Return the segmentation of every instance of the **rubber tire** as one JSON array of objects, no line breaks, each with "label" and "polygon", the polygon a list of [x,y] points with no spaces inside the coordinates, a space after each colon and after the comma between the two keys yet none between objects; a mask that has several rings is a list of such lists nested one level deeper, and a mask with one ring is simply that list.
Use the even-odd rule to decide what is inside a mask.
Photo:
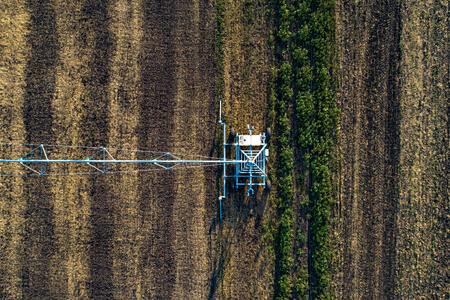
[{"label": "rubber tire", "polygon": [[266,142],[269,142],[272,134],[271,128],[267,128],[266,131]]},{"label": "rubber tire", "polygon": [[233,129],[235,128],[231,128],[230,131],[230,136],[234,139],[235,138],[237,134],[235,130]]},{"label": "rubber tire", "polygon": [[268,191],[266,192],[270,192],[272,187],[271,182],[268,178],[266,181],[266,184],[265,189]]}]

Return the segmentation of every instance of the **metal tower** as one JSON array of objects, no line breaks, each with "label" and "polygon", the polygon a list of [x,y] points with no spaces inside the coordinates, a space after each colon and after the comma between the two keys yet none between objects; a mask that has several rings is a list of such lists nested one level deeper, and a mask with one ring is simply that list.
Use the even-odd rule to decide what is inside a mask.
[{"label": "metal tower", "polygon": [[[267,181],[266,165],[269,154],[266,133],[254,135],[254,127],[247,126],[249,135],[241,135],[232,132],[233,142],[227,143],[226,123],[222,119],[222,106],[220,101],[219,116],[219,124],[223,126],[223,158],[204,157],[206,156],[150,151],[140,151],[101,147],[81,147],[61,145],[44,145],[20,144],[28,146],[33,146],[32,150],[16,159],[0,159],[0,164],[11,163],[21,164],[28,173],[20,174],[0,174],[0,176],[25,176],[38,175],[42,176],[59,175],[71,175],[71,173],[52,172],[51,167],[55,165],[67,165],[71,164],[86,165],[91,168],[91,172],[77,173],[75,174],[93,174],[118,173],[116,166],[132,164],[142,164],[155,166],[153,170],[168,170],[184,168],[222,165],[223,171],[223,179],[222,193],[219,197],[219,215],[222,220],[222,201],[226,196],[227,179],[230,179],[233,187],[247,186],[247,196],[254,194],[254,186],[266,187]],[[54,158],[48,149],[60,147],[81,148],[92,152],[89,156],[68,159]],[[151,158],[141,159],[117,159],[111,154],[112,150],[136,152],[150,154]],[[234,170],[233,174],[227,174],[227,165],[232,165]],[[226,150],[231,147],[231,151]]]}]

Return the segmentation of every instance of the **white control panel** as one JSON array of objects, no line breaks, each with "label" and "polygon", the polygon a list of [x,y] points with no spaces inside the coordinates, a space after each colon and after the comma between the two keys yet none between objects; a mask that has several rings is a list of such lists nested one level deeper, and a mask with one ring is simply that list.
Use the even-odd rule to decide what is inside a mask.
[{"label": "white control panel", "polygon": [[239,135],[239,146],[260,146],[263,144],[262,141],[262,135]]}]

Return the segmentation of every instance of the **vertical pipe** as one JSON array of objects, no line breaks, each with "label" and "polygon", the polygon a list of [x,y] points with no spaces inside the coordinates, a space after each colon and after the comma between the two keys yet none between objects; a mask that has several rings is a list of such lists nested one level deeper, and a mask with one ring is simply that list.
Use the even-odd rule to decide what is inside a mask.
[{"label": "vertical pipe", "polygon": [[40,147],[41,161],[41,176],[43,173],[43,161],[42,163],[43,155],[43,146],[41,143]]},{"label": "vertical pipe", "polygon": [[219,217],[221,221],[222,219],[222,199],[225,198],[226,192],[226,162],[225,164],[226,158],[226,126],[225,122],[222,121],[222,103],[220,100],[219,107],[219,124],[223,125],[223,192],[221,196],[219,196]]},{"label": "vertical pipe", "polygon": [[249,149],[250,151],[250,157],[252,160],[250,163],[249,185],[249,189],[247,193],[247,195],[248,197],[251,191],[252,191],[253,194],[252,187],[252,177],[253,161],[253,157],[252,142],[252,131],[254,130],[249,129],[250,137],[250,145]]},{"label": "vertical pipe", "polygon": [[227,124],[223,123],[223,162],[223,196],[225,199],[226,187],[226,162],[225,164],[226,156],[226,135],[226,125]]},{"label": "vertical pipe", "polygon": [[[222,121],[223,125],[223,197],[221,198],[225,198],[226,192],[226,165],[225,161],[226,159],[226,124],[223,122]],[[220,220],[222,220],[222,205],[221,200],[223,199],[220,199]]]},{"label": "vertical pipe", "polygon": [[[239,187],[238,175],[241,169],[242,165],[241,163],[237,163],[235,166],[235,178],[232,179],[235,180],[235,186],[238,187]],[[239,147],[238,145],[235,145],[235,157],[237,160],[241,160],[241,156],[240,152]],[[236,139],[238,139],[238,136],[236,136]]]},{"label": "vertical pipe", "polygon": [[[262,165],[262,169],[264,173],[264,175],[266,175],[265,164],[266,159],[265,155],[265,151],[266,145],[265,146],[265,141],[264,139],[263,152],[261,153],[262,157],[261,155]],[[265,189],[266,185],[266,176],[264,176],[263,179],[263,186]]]}]

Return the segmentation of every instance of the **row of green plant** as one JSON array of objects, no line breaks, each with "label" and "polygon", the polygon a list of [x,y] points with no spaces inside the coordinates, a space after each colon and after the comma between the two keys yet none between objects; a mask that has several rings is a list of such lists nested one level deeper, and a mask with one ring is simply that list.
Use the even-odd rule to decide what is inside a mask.
[{"label": "row of green plant", "polygon": [[292,294],[292,283],[291,272],[293,265],[294,217],[294,213],[292,205],[294,196],[293,177],[293,169],[294,163],[291,134],[290,107],[294,95],[294,91],[292,86],[293,76],[292,64],[289,60],[288,45],[289,38],[287,33],[290,26],[290,17],[285,1],[280,1],[274,7],[275,23],[276,27],[275,55],[280,64],[278,68],[273,72],[273,87],[274,93],[271,94],[271,102],[274,108],[275,114],[275,124],[277,161],[276,166],[277,208],[279,216],[279,223],[275,241],[276,257],[275,295],[277,299],[288,299]]},{"label": "row of green plant", "polygon": [[290,120],[288,114],[288,107],[294,94],[291,85],[293,75],[291,64],[285,60],[278,70],[277,74],[276,89],[278,96],[275,102],[275,109],[276,113],[275,126],[277,135],[277,139],[276,143],[277,151],[276,176],[278,204],[278,210],[280,214],[280,220],[277,238],[277,250],[278,254],[277,265],[277,276],[278,282],[276,290],[278,299],[286,299],[291,293],[292,284],[291,281],[291,270],[293,263],[292,253],[293,251],[293,233],[294,214],[292,205],[294,194],[292,172],[294,162],[290,136],[291,132]]},{"label": "row of green plant", "polygon": [[[304,160],[309,171],[310,185],[309,189],[310,203],[310,222],[311,272],[312,294],[314,298],[325,299],[330,299],[330,285],[331,281],[330,270],[332,255],[330,232],[331,205],[333,200],[332,179],[333,156],[339,112],[336,106],[335,91],[335,82],[333,81],[335,32],[334,14],[335,0],[310,0],[309,24],[303,26],[309,30],[301,30],[298,40],[300,52],[305,53],[309,49],[309,67],[301,68],[308,64],[301,54],[298,60],[300,68],[298,78],[299,80],[307,70],[311,80],[308,88],[306,82],[300,82],[296,103],[297,107],[296,111],[300,126],[298,141],[304,152]],[[306,14],[307,8],[302,11]]]},{"label": "row of green plant", "polygon": [[275,78],[276,86],[276,98],[275,102],[278,156],[277,169],[277,190],[279,199],[280,221],[277,242],[277,280],[275,290],[279,299],[286,299],[292,296],[291,270],[292,266],[294,212],[292,207],[293,191],[292,177],[293,171],[293,155],[290,140],[291,131],[288,108],[290,103],[294,103],[296,124],[298,130],[297,145],[301,148],[309,183],[309,238],[310,256],[309,279],[306,275],[306,267],[301,268],[295,281],[295,292],[299,297],[306,296],[311,281],[311,295],[315,298],[330,298],[329,288],[330,282],[330,267],[332,255],[330,241],[330,222],[332,195],[331,171],[338,115],[335,101],[333,76],[334,16],[334,0],[320,0],[293,1],[279,0],[274,4],[276,29],[275,55],[280,65]]}]

